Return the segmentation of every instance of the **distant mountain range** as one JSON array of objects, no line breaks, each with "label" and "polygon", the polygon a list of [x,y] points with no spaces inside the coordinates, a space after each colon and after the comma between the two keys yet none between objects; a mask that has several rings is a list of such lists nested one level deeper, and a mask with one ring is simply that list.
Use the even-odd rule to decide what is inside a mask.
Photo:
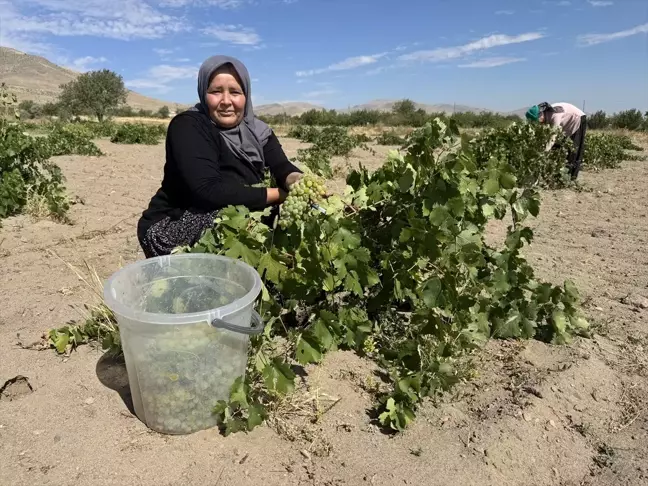
[{"label": "distant mountain range", "polygon": [[[255,113],[258,115],[273,115],[286,114],[290,116],[298,116],[307,111],[314,110],[324,110],[324,107],[310,103],[302,102],[287,102],[285,103],[277,103],[255,106]],[[467,112],[478,113],[491,110],[464,105],[442,104],[426,104],[415,102],[415,108],[424,110],[428,113],[460,113]],[[341,113],[363,110],[383,111],[385,112],[392,111],[394,104],[399,100],[392,100],[378,99],[361,104],[352,106],[348,108],[335,110]],[[526,111],[526,107],[510,112],[494,112],[506,115],[517,115],[523,117]]]}]

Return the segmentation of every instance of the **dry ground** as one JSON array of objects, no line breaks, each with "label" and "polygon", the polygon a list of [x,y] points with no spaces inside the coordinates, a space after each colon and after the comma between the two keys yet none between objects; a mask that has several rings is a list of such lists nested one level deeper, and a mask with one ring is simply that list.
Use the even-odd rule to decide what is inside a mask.
[{"label": "dry ground", "polygon": [[[540,217],[534,224],[537,239],[526,252],[541,277],[556,282],[572,277],[587,298],[586,309],[597,330],[595,338],[560,347],[533,342],[492,342],[480,356],[476,381],[460,386],[437,406],[425,405],[413,427],[401,435],[388,437],[371,425],[366,414],[371,365],[348,352],[332,353],[322,366],[309,369],[308,396],[325,408],[330,396],[341,400],[314,425],[297,416],[285,423],[281,433],[263,426],[249,434],[223,438],[215,429],[177,438],[153,433],[130,413],[123,399],[128,393],[124,367],[101,358],[100,352],[86,346],[65,360],[51,352],[23,349],[19,344],[36,342],[44,330],[80,316],[79,308],[94,298],[66,263],[82,269],[86,261],[105,278],[125,263],[143,258],[134,232],[137,218],[158,186],[164,161],[163,146],[120,146],[100,141],[106,157],[58,157],[67,179],[70,193],[84,201],[72,208],[73,226],[23,216],[2,221],[0,242],[0,385],[18,375],[26,377],[8,385],[0,397],[0,485],[247,485],[263,483],[270,485],[634,485],[648,484],[648,274],[647,163],[628,162],[619,170],[583,174],[584,192],[562,191],[545,193]],[[378,156],[356,153],[366,166],[377,167],[388,148],[381,147]],[[289,156],[301,145],[293,140],[283,140]],[[489,237],[501,240],[504,227],[494,225]]]}]

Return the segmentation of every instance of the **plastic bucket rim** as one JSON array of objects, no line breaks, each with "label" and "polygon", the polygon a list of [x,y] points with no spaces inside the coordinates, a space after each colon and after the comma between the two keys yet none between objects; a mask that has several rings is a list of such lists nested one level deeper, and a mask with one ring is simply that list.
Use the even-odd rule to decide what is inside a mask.
[{"label": "plastic bucket rim", "polygon": [[[207,321],[211,324],[214,319],[223,319],[232,314],[251,306],[261,292],[262,284],[260,276],[255,268],[243,261],[225,256],[201,253],[180,254],[164,255],[134,262],[116,271],[106,280],[103,290],[103,295],[106,306],[118,316],[122,316],[130,320],[139,321],[143,323],[157,325],[172,325],[193,324],[200,321]],[[115,281],[128,271],[132,271],[134,266],[142,267],[156,261],[161,265],[172,259],[193,258],[216,259],[238,265],[246,269],[253,279],[252,288],[241,298],[224,306],[195,313],[169,314],[162,314],[135,310],[119,301],[113,294]],[[164,315],[164,322],[159,321]]]}]

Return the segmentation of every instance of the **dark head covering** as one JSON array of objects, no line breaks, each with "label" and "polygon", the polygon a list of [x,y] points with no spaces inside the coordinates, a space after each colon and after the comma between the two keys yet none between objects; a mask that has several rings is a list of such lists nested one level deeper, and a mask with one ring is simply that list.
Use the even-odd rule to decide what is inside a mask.
[{"label": "dark head covering", "polygon": [[[206,114],[210,118],[209,110],[206,103],[206,95],[213,74],[223,65],[230,64],[236,72],[241,82],[243,91],[246,97],[243,120],[236,126],[228,129],[218,127],[220,133],[229,149],[239,158],[257,166],[264,167],[264,160],[263,149],[271,133],[270,127],[254,116],[252,101],[250,76],[244,64],[237,59],[228,56],[218,55],[207,59],[200,68],[198,76],[198,89],[199,103],[189,110],[196,111]],[[218,126],[213,120],[214,125]]]}]

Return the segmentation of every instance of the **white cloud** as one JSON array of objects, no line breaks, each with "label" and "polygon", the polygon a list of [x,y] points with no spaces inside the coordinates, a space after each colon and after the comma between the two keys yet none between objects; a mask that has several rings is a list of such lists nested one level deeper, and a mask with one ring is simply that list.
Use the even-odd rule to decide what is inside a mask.
[{"label": "white cloud", "polygon": [[614,2],[610,1],[592,0],[588,0],[588,3],[594,7],[605,7],[614,5]]},{"label": "white cloud", "polygon": [[159,5],[169,7],[178,7],[191,6],[206,7],[215,6],[224,9],[229,9],[236,8],[245,3],[245,0],[161,0]]},{"label": "white cloud", "polygon": [[572,2],[568,0],[562,0],[558,1],[554,0],[544,0],[542,3],[545,5],[549,5],[549,6],[553,5],[561,7],[566,7],[571,6]]},{"label": "white cloud", "polygon": [[468,54],[479,51],[486,50],[496,47],[527,42],[541,39],[546,36],[539,32],[531,32],[515,36],[512,36],[500,34],[492,35],[464,45],[452,47],[438,48],[431,50],[421,50],[398,57],[400,61],[407,61],[436,62],[464,57]]},{"label": "white cloud", "polygon": [[338,90],[332,89],[325,89],[321,90],[316,90],[301,94],[304,98],[317,99],[330,96],[338,93]]},{"label": "white cloud", "polygon": [[240,25],[218,25],[216,26],[207,28],[203,30],[204,34],[212,36],[224,42],[237,45],[258,46],[261,42],[261,37],[252,28],[244,27]]},{"label": "white cloud", "polygon": [[401,65],[397,64],[390,64],[388,65],[380,66],[369,70],[365,72],[365,75],[372,76],[374,76],[390,70],[395,69],[399,67],[401,67]]},{"label": "white cloud", "polygon": [[180,80],[196,78],[199,68],[195,66],[175,66],[164,64],[151,67],[147,72],[145,77],[125,81],[126,87],[137,89],[146,89],[156,91],[160,93],[164,93],[169,91],[173,88],[169,85],[174,82]]},{"label": "white cloud", "polygon": [[339,71],[353,69],[359,67],[376,63],[381,58],[387,55],[387,53],[381,53],[377,54],[351,57],[337,63],[332,64],[324,68],[301,71],[297,71],[296,74],[299,77],[311,76],[314,75],[332,71]]},{"label": "white cloud", "polygon": [[500,10],[495,12],[496,15],[513,15],[515,12],[512,10]]},{"label": "white cloud", "polygon": [[465,64],[458,65],[458,67],[463,68],[492,68],[509,64],[514,63],[526,61],[526,58],[504,57],[494,57],[490,58],[486,58]]},{"label": "white cloud", "polygon": [[[52,45],[40,42],[23,35],[11,33],[8,34],[0,29],[0,46],[12,48],[22,52],[26,52],[38,55],[49,56],[53,55],[54,48]],[[1,17],[0,22],[2,22]]]},{"label": "white cloud", "polygon": [[153,51],[157,54],[162,57],[170,55],[174,53],[177,49],[177,48],[170,49],[160,48],[154,48]]},{"label": "white cloud", "polygon": [[174,63],[184,63],[189,62],[192,60],[186,57],[182,58],[178,57],[178,58],[173,57],[172,55],[180,50],[179,48],[154,48],[153,51],[159,56],[162,61]]},{"label": "white cloud", "polygon": [[67,67],[76,71],[83,72],[90,70],[90,66],[94,64],[99,64],[104,63],[108,61],[105,57],[100,57],[86,56],[79,58],[75,59],[70,63],[63,63]]},{"label": "white cloud", "polygon": [[381,66],[377,67],[367,71],[365,74],[371,76],[380,74],[388,69],[389,66]]},{"label": "white cloud", "polygon": [[109,5],[103,0],[21,0],[21,11],[6,7],[7,3],[0,3],[0,14],[2,18],[2,37],[17,38],[36,43],[45,35],[66,36],[87,36],[104,37],[125,40],[140,38],[159,38],[171,33],[183,31],[189,28],[181,18],[164,14],[143,0],[111,0]]},{"label": "white cloud", "polygon": [[622,31],[606,34],[588,34],[579,36],[578,39],[579,44],[586,46],[590,46],[608,42],[632,36],[642,34],[648,33],[648,23],[640,25],[633,28]]},{"label": "white cloud", "polygon": [[193,78],[197,77],[198,69],[200,68],[193,66],[180,66],[162,65],[158,65],[148,69],[149,76],[154,77],[159,77],[171,81],[180,79]]}]

